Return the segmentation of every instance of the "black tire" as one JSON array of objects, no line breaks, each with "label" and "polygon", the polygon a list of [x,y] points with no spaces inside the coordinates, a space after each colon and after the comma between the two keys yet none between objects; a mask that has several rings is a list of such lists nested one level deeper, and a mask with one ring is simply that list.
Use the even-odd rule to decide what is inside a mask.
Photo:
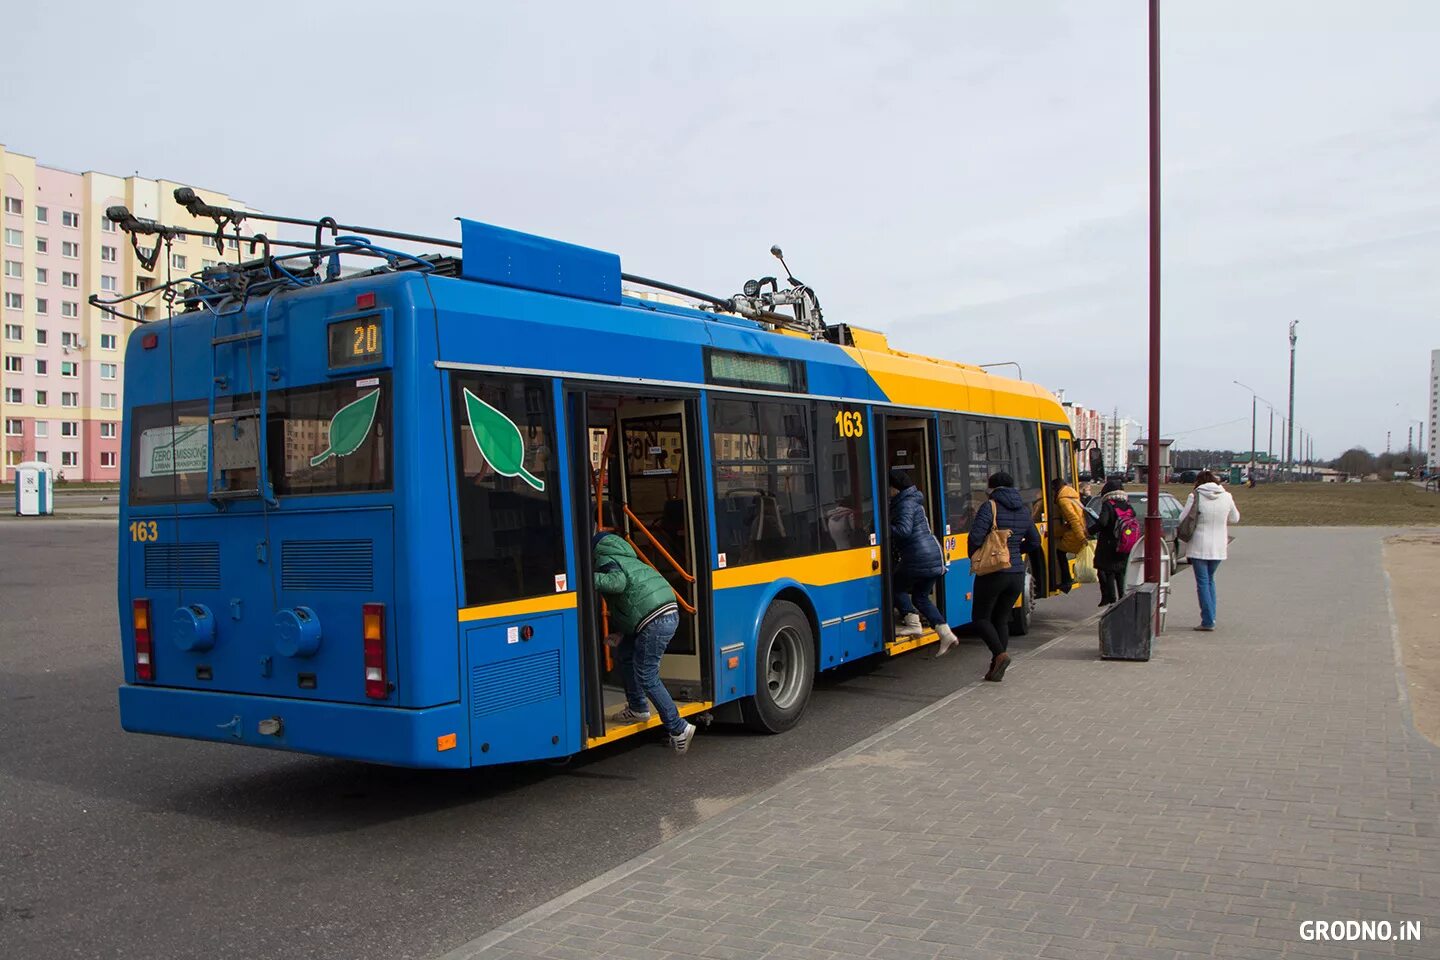
[{"label": "black tire", "polygon": [[794,727],[803,716],[813,689],[815,670],[815,640],[809,619],[797,605],[788,601],[778,600],[771,604],[762,621],[755,654],[756,693],[740,703],[743,722],[751,729],[766,733],[782,733]]},{"label": "black tire", "polygon": [[1012,611],[1009,631],[1011,636],[1024,636],[1029,634],[1034,603],[1034,580],[1027,563],[1024,586],[1022,590],[1021,605]]}]

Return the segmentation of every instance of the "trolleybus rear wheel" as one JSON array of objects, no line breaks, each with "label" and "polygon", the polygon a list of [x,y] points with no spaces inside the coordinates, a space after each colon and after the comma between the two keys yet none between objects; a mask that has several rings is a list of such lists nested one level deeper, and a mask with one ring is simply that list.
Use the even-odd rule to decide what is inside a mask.
[{"label": "trolleybus rear wheel", "polygon": [[771,604],[762,621],[756,650],[755,695],[741,702],[742,714],[747,727],[763,732],[780,733],[795,727],[805,710],[813,687],[815,667],[815,650],[813,633],[809,620],[798,606],[788,601],[778,600]]}]

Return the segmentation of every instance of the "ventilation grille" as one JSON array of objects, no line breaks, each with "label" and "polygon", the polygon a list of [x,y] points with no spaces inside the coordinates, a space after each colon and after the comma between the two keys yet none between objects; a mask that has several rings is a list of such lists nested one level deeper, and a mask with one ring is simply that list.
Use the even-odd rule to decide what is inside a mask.
[{"label": "ventilation grille", "polygon": [[473,668],[471,682],[471,715],[476,718],[561,697],[560,658],[558,649],[534,655]]},{"label": "ventilation grille", "polygon": [[283,589],[290,590],[369,591],[373,589],[374,572],[373,563],[373,540],[305,540],[301,541],[283,541],[281,548],[281,572]]},{"label": "ventilation grille", "polygon": [[144,546],[144,581],[147,589],[220,589],[219,543],[206,543],[149,543]]}]

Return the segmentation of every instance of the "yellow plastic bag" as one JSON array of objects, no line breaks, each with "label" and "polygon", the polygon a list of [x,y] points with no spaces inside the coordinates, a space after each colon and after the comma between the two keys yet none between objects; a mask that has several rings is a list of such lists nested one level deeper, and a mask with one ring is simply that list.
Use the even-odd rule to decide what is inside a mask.
[{"label": "yellow plastic bag", "polygon": [[1076,580],[1082,584],[1097,583],[1098,577],[1094,564],[1095,554],[1095,540],[1088,541],[1083,549],[1075,556],[1075,570]]}]

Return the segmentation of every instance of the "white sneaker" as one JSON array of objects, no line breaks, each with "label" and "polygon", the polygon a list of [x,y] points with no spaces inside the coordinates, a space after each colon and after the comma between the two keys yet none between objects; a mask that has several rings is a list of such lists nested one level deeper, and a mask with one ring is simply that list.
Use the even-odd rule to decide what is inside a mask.
[{"label": "white sneaker", "polygon": [[920,621],[918,613],[911,613],[906,615],[897,623],[896,632],[896,637],[910,637],[922,635],[925,631]]},{"label": "white sneaker", "polygon": [[639,712],[628,706],[612,717],[611,721],[618,724],[624,725],[648,722],[651,719],[652,715],[648,710],[644,712]]},{"label": "white sneaker", "polygon": [[689,746],[696,732],[696,726],[687,722],[683,733],[679,735],[668,737],[669,746],[674,750],[677,755],[682,755],[687,752]]}]

